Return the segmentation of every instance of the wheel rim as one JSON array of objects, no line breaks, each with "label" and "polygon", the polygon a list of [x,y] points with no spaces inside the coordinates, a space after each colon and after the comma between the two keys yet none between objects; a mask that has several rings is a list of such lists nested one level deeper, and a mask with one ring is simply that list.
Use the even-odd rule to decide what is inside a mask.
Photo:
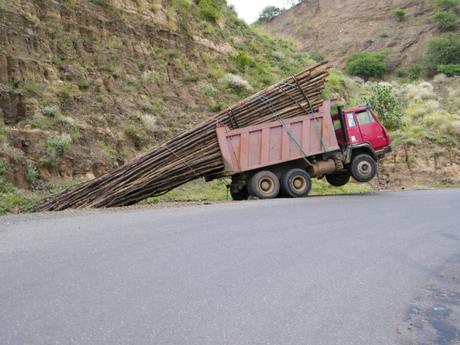
[{"label": "wheel rim", "polygon": [[362,161],[358,163],[357,169],[360,175],[365,176],[369,176],[372,172],[372,167],[370,163],[366,161]]},{"label": "wheel rim", "polygon": [[265,194],[269,194],[273,192],[275,187],[275,185],[273,181],[269,178],[264,178],[260,181],[259,186],[260,190]]},{"label": "wheel rim", "polygon": [[296,192],[303,192],[306,188],[307,182],[305,178],[301,176],[295,176],[292,180],[291,185],[292,189]]}]

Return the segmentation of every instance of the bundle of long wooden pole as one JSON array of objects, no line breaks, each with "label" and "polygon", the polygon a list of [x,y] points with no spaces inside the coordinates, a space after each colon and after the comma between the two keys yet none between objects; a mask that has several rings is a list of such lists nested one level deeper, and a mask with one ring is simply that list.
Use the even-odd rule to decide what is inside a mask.
[{"label": "bundle of long wooden pole", "polygon": [[304,114],[312,108],[317,111],[321,103],[320,94],[328,74],[328,67],[326,63],[320,63],[301,72],[280,83],[271,86],[223,111],[192,129],[174,138],[141,157],[130,162],[101,177],[80,184],[63,191],[52,197],[42,200],[32,211],[57,211],[69,208],[108,207],[131,205],[149,197],[159,195],[190,181],[200,177],[222,173],[224,169],[215,131],[217,125],[226,125],[232,128],[258,124],[277,118],[288,118]]}]

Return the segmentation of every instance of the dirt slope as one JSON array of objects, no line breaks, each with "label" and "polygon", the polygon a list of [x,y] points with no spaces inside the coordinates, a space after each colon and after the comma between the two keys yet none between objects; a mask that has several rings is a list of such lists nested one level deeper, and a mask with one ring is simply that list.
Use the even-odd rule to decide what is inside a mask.
[{"label": "dirt slope", "polygon": [[[364,1],[354,0],[306,0],[262,26],[271,32],[295,38],[305,51],[323,53],[334,65],[343,66],[346,58],[350,53],[366,50],[376,51],[385,48],[390,48],[392,52],[389,64],[390,69],[395,69],[418,61],[424,52],[424,41],[436,31],[430,21],[430,17],[434,11],[431,0],[368,0]],[[397,8],[403,8],[406,14],[403,20],[398,20],[393,11]]]}]

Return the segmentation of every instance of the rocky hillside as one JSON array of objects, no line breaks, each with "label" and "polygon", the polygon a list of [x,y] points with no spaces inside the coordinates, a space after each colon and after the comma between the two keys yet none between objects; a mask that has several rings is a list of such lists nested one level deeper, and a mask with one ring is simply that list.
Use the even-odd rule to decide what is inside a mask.
[{"label": "rocky hillside", "polygon": [[214,1],[204,0],[0,0],[0,179],[23,189],[53,189],[53,183],[91,178],[102,174],[151,147],[194,125],[227,105],[314,62],[307,55],[299,52],[296,46],[290,42],[270,38],[255,32],[240,20],[223,0]]},{"label": "rocky hillside", "polygon": [[368,0],[364,1],[354,0],[305,0],[296,6],[269,21],[263,25],[264,29],[274,33],[295,38],[305,51],[321,53],[336,66],[343,67],[346,59],[350,54],[364,50],[377,51],[387,48],[392,51],[387,64],[390,71],[421,61],[425,49],[425,41],[430,37],[438,33],[431,20],[434,10],[433,0]]}]

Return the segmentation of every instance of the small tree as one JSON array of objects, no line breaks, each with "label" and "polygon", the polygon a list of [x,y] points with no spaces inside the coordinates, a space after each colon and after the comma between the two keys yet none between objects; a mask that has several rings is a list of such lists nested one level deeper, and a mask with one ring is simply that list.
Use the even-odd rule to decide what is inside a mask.
[{"label": "small tree", "polygon": [[348,57],[346,64],[347,71],[352,75],[358,76],[362,78],[367,81],[370,77],[380,78],[384,75],[386,70],[385,66],[386,54],[382,52],[363,52],[354,54]]},{"label": "small tree", "polygon": [[455,29],[458,23],[458,18],[457,14],[451,11],[437,11],[432,17],[433,22],[439,29],[447,31],[447,30],[451,30]]},{"label": "small tree", "polygon": [[460,41],[457,34],[453,33],[447,33],[437,37],[435,37],[427,41],[427,50],[425,55],[425,59],[428,66],[429,72],[435,73],[438,65],[445,65],[460,64]]},{"label": "small tree", "polygon": [[404,9],[400,8],[397,8],[393,10],[393,14],[395,15],[398,20],[398,21],[402,21],[404,18],[406,14],[406,11]]},{"label": "small tree", "polygon": [[395,130],[400,128],[403,123],[403,115],[402,106],[396,95],[394,88],[390,85],[382,84],[374,84],[368,90],[368,94],[365,98],[365,101],[371,105],[374,110],[378,113],[380,118],[385,126],[389,130]]},{"label": "small tree", "polygon": [[266,7],[265,7],[259,16],[258,21],[259,22],[268,22],[272,20],[275,17],[279,15],[285,11],[284,9],[279,8],[275,6],[268,6]]}]

